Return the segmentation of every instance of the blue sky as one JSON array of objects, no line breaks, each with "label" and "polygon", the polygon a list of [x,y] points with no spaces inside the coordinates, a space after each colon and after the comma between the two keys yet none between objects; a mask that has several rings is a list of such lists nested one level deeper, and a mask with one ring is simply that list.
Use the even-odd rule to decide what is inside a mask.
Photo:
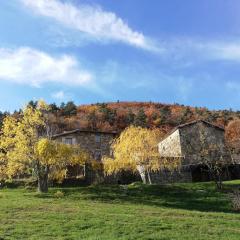
[{"label": "blue sky", "polygon": [[205,106],[211,109],[222,109],[227,108],[240,109],[240,0],[198,0],[194,1],[190,0],[150,0],[123,0],[119,1],[111,0],[12,0],[0,2],[0,110],[13,110],[21,107],[30,100],[43,98],[49,102],[61,103],[63,101],[73,100],[78,104],[113,101],[153,101],[165,103],[176,103],[195,106]]}]

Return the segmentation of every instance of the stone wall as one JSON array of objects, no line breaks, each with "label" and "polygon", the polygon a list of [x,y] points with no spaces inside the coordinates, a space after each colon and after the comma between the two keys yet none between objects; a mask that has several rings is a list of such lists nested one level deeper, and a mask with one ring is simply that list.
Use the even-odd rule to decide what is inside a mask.
[{"label": "stone wall", "polygon": [[182,157],[182,166],[189,165],[193,165],[201,163],[202,157],[205,153],[207,156],[210,151],[210,147],[213,146],[218,150],[218,153],[225,157],[230,158],[230,154],[225,145],[224,130],[210,125],[204,122],[200,121],[193,124],[185,125],[184,127],[180,127],[165,139],[158,144],[159,154],[163,157]]},{"label": "stone wall", "polygon": [[174,132],[161,142],[158,145],[160,156],[173,158],[176,157],[181,157],[181,161],[182,167],[181,171],[176,171],[172,173],[168,171],[163,171],[156,173],[152,175],[154,182],[188,182],[193,180],[193,178],[201,178],[206,179],[201,172],[192,171],[188,166],[197,166],[204,163],[203,159],[214,160],[218,157],[223,157],[227,164],[232,160],[229,152],[225,144],[224,130],[208,123],[203,121],[198,121],[193,123],[180,126]]},{"label": "stone wall", "polygon": [[202,157],[204,154],[209,156],[211,146],[215,146],[218,152],[224,157],[228,153],[225,144],[224,135],[224,131],[216,127],[211,126],[203,122],[197,122],[197,123],[190,125],[184,127],[179,129],[181,146],[183,157],[182,165],[188,165],[197,164],[201,163]]},{"label": "stone wall", "polygon": [[170,135],[158,144],[158,148],[160,155],[160,156],[165,157],[181,157],[182,155],[181,149],[180,136],[178,128],[176,131],[175,131]]},{"label": "stone wall", "polygon": [[[98,161],[101,161],[102,156],[110,156],[111,154],[111,147],[110,149],[111,144],[115,137],[115,134],[98,132],[92,132],[82,131],[84,132],[79,131],[73,133],[61,135],[55,138],[58,141],[63,143],[67,143],[69,139],[71,139],[72,144],[79,144],[83,150],[87,151],[91,157]],[[104,176],[103,171],[99,170],[100,171],[94,171],[91,167],[91,166],[86,165],[84,168],[84,176],[86,183],[90,184],[91,183],[99,183],[104,181]],[[82,171],[83,167],[77,166],[76,166],[68,168],[70,176],[67,177],[76,177],[76,172],[78,173]]]},{"label": "stone wall", "polygon": [[[78,144],[85,150],[93,157],[96,158],[96,153],[100,153],[102,157],[103,156],[106,155],[110,155],[110,146],[115,136],[114,134],[107,133],[81,132],[77,132],[75,133],[74,133],[62,136],[60,136],[55,140],[65,143],[67,138],[68,139],[73,139],[72,143],[74,144]],[[96,160],[100,160],[100,157],[99,159]]]}]

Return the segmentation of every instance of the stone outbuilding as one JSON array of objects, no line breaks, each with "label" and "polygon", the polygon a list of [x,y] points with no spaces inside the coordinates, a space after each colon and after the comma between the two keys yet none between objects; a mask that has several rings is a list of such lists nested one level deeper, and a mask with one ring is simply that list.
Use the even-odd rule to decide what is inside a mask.
[{"label": "stone outbuilding", "polygon": [[[184,182],[197,181],[207,181],[211,178],[206,170],[206,166],[203,166],[202,162],[203,154],[205,154],[210,159],[216,157],[209,154],[211,146],[216,146],[219,156],[223,157],[227,161],[231,156],[225,144],[225,133],[224,128],[215,125],[203,120],[198,120],[186,124],[180,125],[167,135],[158,145],[159,153],[161,157],[176,158],[181,160],[181,166],[180,170],[175,172],[171,174],[166,171],[166,175],[164,177],[164,173],[159,174],[158,177],[162,181],[180,181]],[[229,166],[226,170],[225,178],[229,179],[238,178],[240,177],[239,167],[234,166]]]}]

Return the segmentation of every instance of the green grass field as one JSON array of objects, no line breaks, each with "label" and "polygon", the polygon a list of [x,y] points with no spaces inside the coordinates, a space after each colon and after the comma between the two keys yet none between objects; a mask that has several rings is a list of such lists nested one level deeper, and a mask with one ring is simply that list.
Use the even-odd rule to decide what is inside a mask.
[{"label": "green grass field", "polygon": [[[115,239],[128,240],[144,239],[153,240],[160,239],[165,240],[169,239],[198,240],[202,239],[207,240],[233,239],[240,240],[240,214],[232,211],[230,202],[226,194],[215,191],[214,183],[194,183],[192,184],[177,184],[165,186],[144,186],[140,184],[135,184],[129,185],[127,191],[120,186],[98,186],[71,188],[52,188],[48,194],[38,194],[35,192],[21,188],[13,189],[4,189],[0,190],[0,239],[38,239],[42,240],[59,239],[87,239],[91,240],[104,239],[108,240]],[[240,181],[224,183],[227,188],[237,187],[240,185]],[[54,193],[59,190],[63,191],[65,195],[61,198],[57,198]]]}]

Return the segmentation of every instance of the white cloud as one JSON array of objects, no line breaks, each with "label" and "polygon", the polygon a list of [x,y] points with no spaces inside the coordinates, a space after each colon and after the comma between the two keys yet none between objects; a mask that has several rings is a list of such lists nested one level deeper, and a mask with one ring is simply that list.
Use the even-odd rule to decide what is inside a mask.
[{"label": "white cloud", "polygon": [[58,100],[63,100],[65,98],[65,94],[64,91],[57,91],[59,92],[55,92],[51,94],[51,97]]},{"label": "white cloud", "polygon": [[90,5],[83,4],[76,6],[68,2],[62,2],[59,0],[21,0],[25,6],[29,8],[36,13],[43,16],[51,18],[64,25],[72,29],[78,30],[78,31],[89,34],[95,38],[101,40],[112,40],[119,41],[144,49],[152,51],[161,51],[153,43],[151,39],[148,38],[141,33],[133,30],[129,27],[127,23],[125,22],[114,13],[105,11],[99,7]]},{"label": "white cloud", "polygon": [[225,43],[214,43],[209,45],[208,47],[211,51],[210,54],[211,54],[217,58],[227,60],[239,61],[240,59],[240,42],[229,42]]},{"label": "white cloud", "polygon": [[161,44],[165,50],[163,55],[161,56],[167,59],[171,58],[173,60],[179,63],[181,67],[192,67],[193,62],[205,60],[213,60],[236,61],[240,61],[240,40],[236,39],[228,40],[200,39],[202,40],[196,39],[179,39],[173,39]]},{"label": "white cloud", "polygon": [[68,55],[64,55],[57,57],[52,56],[44,52],[29,48],[23,47],[25,48],[11,49],[0,48],[0,80],[6,80],[20,84],[25,84],[33,86],[38,87],[46,83],[58,83],[66,85],[75,86],[86,86],[92,83],[93,75],[89,72],[81,68],[77,60],[73,57]]}]

